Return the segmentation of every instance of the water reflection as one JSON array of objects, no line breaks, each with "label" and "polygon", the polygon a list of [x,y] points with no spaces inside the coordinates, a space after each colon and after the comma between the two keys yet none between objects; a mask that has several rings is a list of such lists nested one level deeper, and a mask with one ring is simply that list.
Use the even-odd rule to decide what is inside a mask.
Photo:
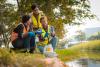
[{"label": "water reflection", "polygon": [[66,62],[66,64],[70,67],[100,67],[100,60],[96,60],[92,59],[83,58],[81,59],[75,60],[70,62]]}]

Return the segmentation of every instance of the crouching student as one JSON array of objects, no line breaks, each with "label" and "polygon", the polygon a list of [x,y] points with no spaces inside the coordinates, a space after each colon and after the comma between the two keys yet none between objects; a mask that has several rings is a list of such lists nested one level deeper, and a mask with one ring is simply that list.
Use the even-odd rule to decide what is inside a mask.
[{"label": "crouching student", "polygon": [[50,43],[52,44],[53,49],[55,49],[57,41],[57,39],[54,32],[53,26],[48,25],[47,20],[44,20],[47,18],[43,16],[44,17],[41,17],[40,21],[42,25],[42,33],[43,34],[39,35],[39,39],[40,43],[38,46],[39,49],[42,54],[44,50],[44,47]]},{"label": "crouching student", "polygon": [[35,48],[36,44],[35,46],[35,33],[33,32],[28,31],[30,30],[30,23],[31,21],[30,16],[26,15],[25,14],[22,18],[22,22],[14,29],[11,35],[11,39],[13,47],[19,49],[24,49],[29,52],[32,53],[34,52]]}]

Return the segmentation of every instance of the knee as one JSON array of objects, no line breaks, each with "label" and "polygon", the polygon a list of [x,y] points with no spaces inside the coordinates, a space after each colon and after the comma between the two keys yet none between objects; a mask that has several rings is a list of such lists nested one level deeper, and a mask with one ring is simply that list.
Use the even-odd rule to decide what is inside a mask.
[{"label": "knee", "polygon": [[42,53],[43,53],[44,48],[42,46],[38,46],[39,51]]},{"label": "knee", "polygon": [[28,36],[31,37],[35,37],[35,33],[33,32],[28,32]]}]

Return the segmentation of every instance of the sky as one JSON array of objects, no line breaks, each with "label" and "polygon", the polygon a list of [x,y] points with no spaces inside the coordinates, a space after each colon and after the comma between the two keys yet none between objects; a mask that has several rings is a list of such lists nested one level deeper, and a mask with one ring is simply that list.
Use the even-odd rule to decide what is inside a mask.
[{"label": "sky", "polygon": [[90,0],[91,6],[91,12],[97,16],[98,18],[99,19],[94,19],[88,20],[90,19],[84,19],[83,22],[85,22],[85,23],[79,26],[75,26],[77,25],[73,26],[65,25],[65,29],[69,30],[67,31],[69,32],[65,34],[65,36],[68,35],[67,37],[72,37],[70,36],[75,35],[77,30],[86,30],[84,29],[89,28],[100,27],[100,0]]},{"label": "sky", "polygon": [[99,18],[100,20],[100,0],[90,0],[91,2],[91,11],[96,14]]},{"label": "sky", "polygon": [[[83,30],[84,31],[86,28],[94,28],[94,27],[100,27],[100,0],[90,0],[90,3],[91,3],[91,12],[94,14],[98,17],[98,19],[91,19],[90,21],[89,19],[84,19],[83,22],[86,22],[84,24],[81,25],[74,25],[74,26],[64,25],[65,30],[69,31],[65,35],[63,39],[65,40],[65,39],[72,38],[73,35],[76,35],[76,32],[77,30]],[[98,20],[99,19],[99,20]]]},{"label": "sky", "polygon": [[88,27],[100,27],[100,0],[90,0],[91,5],[91,9],[92,13],[96,15],[99,19],[99,20],[94,19],[92,20],[86,20],[86,27],[85,25],[86,29]]},{"label": "sky", "polygon": [[13,4],[17,4],[17,1],[16,3],[17,0],[8,0],[6,1]]}]

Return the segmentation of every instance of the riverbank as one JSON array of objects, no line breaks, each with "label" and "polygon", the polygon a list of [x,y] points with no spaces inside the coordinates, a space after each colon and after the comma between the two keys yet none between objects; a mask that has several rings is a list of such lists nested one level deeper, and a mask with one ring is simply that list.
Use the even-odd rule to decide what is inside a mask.
[{"label": "riverbank", "polygon": [[[85,58],[83,57],[88,58],[86,57],[93,59],[97,58],[100,59],[100,40],[94,40],[96,41],[91,41],[84,43],[79,44],[74,46],[67,49],[63,49],[59,50],[57,49],[56,51],[58,55],[58,56],[62,61],[67,62],[65,61],[70,61],[74,59],[81,58]],[[95,53],[96,53],[96,54],[95,55]]]},{"label": "riverbank", "polygon": [[100,40],[95,40],[97,41],[92,41],[85,43],[80,44],[69,48],[67,49],[63,49],[59,50],[61,49],[56,49],[56,53],[58,54],[58,58],[47,58],[42,54],[37,53],[33,54],[27,53],[16,53],[14,52],[10,53],[8,49],[1,48],[0,51],[0,67],[69,67],[67,66],[66,66],[64,62],[69,61],[76,59],[83,58],[96,59],[100,59],[100,51],[99,53],[100,49],[99,51],[100,47]]}]

